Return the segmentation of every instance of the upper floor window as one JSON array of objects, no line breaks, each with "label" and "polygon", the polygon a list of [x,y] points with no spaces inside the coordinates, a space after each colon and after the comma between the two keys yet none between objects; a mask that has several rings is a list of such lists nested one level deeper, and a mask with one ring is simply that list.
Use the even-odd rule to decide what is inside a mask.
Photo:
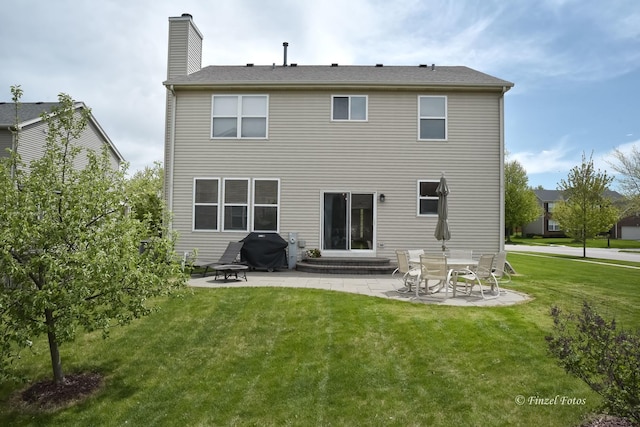
[{"label": "upper floor window", "polygon": [[212,98],[212,138],[267,138],[268,101],[268,95],[214,95]]},{"label": "upper floor window", "polygon": [[555,207],[555,202],[549,202],[547,206],[547,212],[552,213],[554,211]]},{"label": "upper floor window", "polygon": [[437,215],[438,196],[436,190],[439,184],[439,180],[420,180],[418,183],[418,216],[427,215]]},{"label": "upper floor window", "polygon": [[334,95],[332,98],[332,120],[337,121],[367,121],[367,96],[357,95],[359,96],[352,96]]},{"label": "upper floor window", "polygon": [[419,104],[419,140],[447,140],[447,97],[443,96],[420,96],[418,100]]}]

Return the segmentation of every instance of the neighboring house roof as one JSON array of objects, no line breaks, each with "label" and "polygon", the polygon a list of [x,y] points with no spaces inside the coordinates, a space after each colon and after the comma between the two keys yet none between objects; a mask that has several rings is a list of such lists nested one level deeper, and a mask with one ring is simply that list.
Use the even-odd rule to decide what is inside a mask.
[{"label": "neighboring house roof", "polygon": [[[41,120],[41,114],[49,111],[54,107],[60,104],[56,102],[39,102],[35,103],[20,103],[19,106],[18,113],[21,127],[37,122]],[[8,128],[14,126],[16,112],[14,103],[0,102],[0,128]]]},{"label": "neighboring house roof", "polygon": [[[18,111],[19,122],[20,128],[42,121],[41,115],[50,111],[52,108],[61,105],[57,102],[37,102],[33,103],[20,103]],[[9,129],[15,125],[16,108],[14,103],[0,102],[0,129]],[[124,158],[105,132],[92,114],[90,114],[90,120],[107,143],[120,162],[124,162]],[[85,104],[81,102],[76,102],[74,106],[76,109],[83,108],[87,108]]]},{"label": "neighboring house roof", "polygon": [[279,86],[283,85],[347,87],[352,86],[368,86],[439,87],[496,88],[512,88],[514,83],[494,77],[463,66],[343,66],[335,65],[313,66],[254,66],[250,64],[244,66],[209,66],[189,75],[173,77],[163,83],[168,86],[200,86],[231,85],[240,87],[255,86]]},{"label": "neighboring house roof", "polygon": [[541,202],[551,202],[558,201],[563,199],[561,191],[555,190],[533,189],[535,194]]}]

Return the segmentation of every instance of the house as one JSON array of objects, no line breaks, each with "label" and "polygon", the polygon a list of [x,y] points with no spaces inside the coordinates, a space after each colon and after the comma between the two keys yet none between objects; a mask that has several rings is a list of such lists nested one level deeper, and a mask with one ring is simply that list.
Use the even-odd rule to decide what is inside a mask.
[{"label": "house", "polygon": [[418,65],[412,66],[390,66],[300,65],[287,62],[288,43],[284,43],[283,65],[201,66],[203,36],[190,14],[169,18],[169,32],[165,146],[165,198],[173,216],[172,228],[179,232],[178,251],[198,250],[199,256],[216,259],[230,241],[239,241],[252,232],[274,232],[295,243],[289,246],[299,259],[306,250],[319,249],[323,257],[394,257],[397,248],[422,248],[429,251],[439,251],[442,243],[433,238],[437,219],[437,183],[444,172],[449,184],[449,221],[452,237],[447,247],[471,248],[480,252],[496,252],[504,248],[503,167],[504,150],[504,95],[514,84],[463,66]]},{"label": "house", "polygon": [[565,237],[565,233],[560,227],[557,221],[553,220],[552,217],[554,207],[557,202],[563,200],[561,191],[553,190],[535,189],[533,191],[537,198],[539,204],[542,208],[542,214],[534,221],[523,226],[522,233],[525,236],[561,237]]},{"label": "house", "polygon": [[[565,237],[565,233],[560,227],[557,221],[553,220],[553,212],[555,204],[563,199],[562,192],[558,190],[535,189],[534,192],[542,209],[542,215],[534,221],[522,227],[522,234],[526,236],[559,237]],[[635,214],[623,217],[609,232],[609,237],[617,239],[636,240],[640,240],[640,215]],[[623,210],[624,197],[619,193],[608,189],[604,195],[611,200],[614,205]]]},{"label": "house", "polygon": [[[18,118],[20,132],[19,137],[18,151],[23,161],[28,165],[31,161],[40,157],[43,153],[46,139],[47,125],[41,118],[41,114],[50,112],[53,107],[59,106],[58,102],[38,102],[34,103],[19,103]],[[74,143],[89,149],[99,152],[104,144],[108,147],[113,167],[117,169],[124,160],[121,154],[91,113],[88,125],[82,135]],[[16,108],[15,103],[0,102],[0,157],[5,157],[9,155],[7,149],[12,149],[14,145],[14,130],[16,118]],[[86,156],[81,154],[76,160],[76,166],[82,168],[86,163]],[[77,102],[74,106],[77,111],[87,108],[83,102]]]}]

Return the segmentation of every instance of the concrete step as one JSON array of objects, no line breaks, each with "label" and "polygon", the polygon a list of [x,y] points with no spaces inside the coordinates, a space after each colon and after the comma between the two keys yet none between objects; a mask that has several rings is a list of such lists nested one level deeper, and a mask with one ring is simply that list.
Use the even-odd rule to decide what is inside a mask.
[{"label": "concrete step", "polygon": [[395,270],[396,265],[391,263],[389,258],[373,257],[369,257],[365,258],[361,257],[350,258],[334,257],[320,257],[318,258],[308,258],[297,263],[296,270],[304,272],[330,274],[359,274],[363,275],[390,274]]}]

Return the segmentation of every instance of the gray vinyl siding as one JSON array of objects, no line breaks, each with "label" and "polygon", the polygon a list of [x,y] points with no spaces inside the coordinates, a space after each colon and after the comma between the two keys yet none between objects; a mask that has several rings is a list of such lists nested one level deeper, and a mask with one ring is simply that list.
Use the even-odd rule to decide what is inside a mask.
[{"label": "gray vinyl siding", "polygon": [[541,216],[534,221],[527,224],[523,227],[522,234],[527,235],[531,234],[534,235],[545,235],[544,224],[544,218],[542,214]]},{"label": "gray vinyl siding", "polygon": [[0,130],[0,157],[7,157],[8,155],[7,149],[10,149],[12,145],[12,135],[10,131],[5,129],[1,129],[3,130]]},{"label": "gray vinyl siding", "polygon": [[[43,155],[46,142],[46,126],[42,121],[22,128],[19,137],[18,151],[22,160],[27,166],[34,160],[39,158]],[[82,147],[83,151],[78,155],[74,163],[74,167],[78,169],[83,169],[88,164],[87,155],[87,150],[91,150],[99,154],[103,146],[108,143],[102,139],[101,135],[92,122],[89,122],[85,130],[78,139],[73,140],[72,144]],[[110,160],[111,166],[115,169],[119,168],[120,161],[117,155],[109,148]]]},{"label": "gray vinyl siding", "polygon": [[167,76],[170,78],[189,74],[199,70],[201,66],[201,51],[202,39],[195,27],[189,19],[185,18],[173,18],[169,28],[169,52]]},{"label": "gray vinyl siding", "polygon": [[19,135],[18,150],[22,160],[27,166],[34,160],[41,157],[44,151],[44,148],[46,136],[45,132],[47,128],[43,122],[38,122],[38,123],[22,128]]},{"label": "gray vinyl siding", "polygon": [[[288,232],[299,232],[299,239],[306,241],[306,249],[319,248],[321,244],[321,191],[346,191],[385,194],[386,202],[377,202],[377,256],[395,257],[394,250],[398,248],[423,248],[430,251],[439,251],[440,245],[433,236],[437,217],[417,216],[417,180],[438,178],[445,171],[449,186],[449,220],[452,238],[446,245],[455,248],[469,248],[482,252],[497,252],[501,247],[501,168],[502,162],[500,110],[501,92],[464,93],[460,92],[318,91],[253,91],[245,93],[269,95],[268,140],[211,140],[211,92],[178,91],[175,143],[173,225],[180,235],[178,250],[187,251],[197,248],[202,258],[217,258],[228,242],[242,239],[248,232],[219,232],[192,231],[193,178],[280,178],[280,235],[286,238]],[[418,95],[444,95],[448,97],[448,141],[418,141]],[[368,95],[368,122],[331,122],[331,95]]]},{"label": "gray vinyl siding", "polygon": [[[178,17],[170,18],[169,31],[169,42],[168,57],[167,78],[170,79],[177,76],[183,76],[197,71],[201,69],[202,49],[202,35],[189,17]],[[166,97],[165,114],[166,119],[165,126],[165,150],[164,154],[165,176],[165,182],[163,187],[163,191],[166,199],[171,203],[173,193],[169,187],[169,182],[172,172],[172,134],[173,96],[168,88]]]}]

